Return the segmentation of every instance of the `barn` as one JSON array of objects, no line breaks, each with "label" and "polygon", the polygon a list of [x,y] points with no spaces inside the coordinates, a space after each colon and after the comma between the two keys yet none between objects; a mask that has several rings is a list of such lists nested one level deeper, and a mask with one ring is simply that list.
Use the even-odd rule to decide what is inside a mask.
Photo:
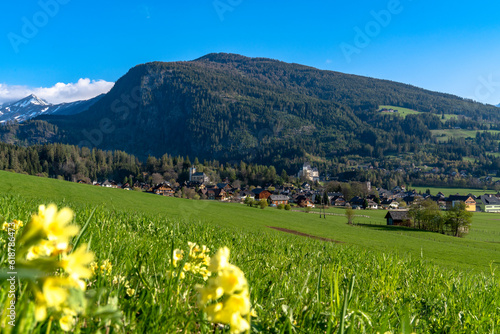
[{"label": "barn", "polygon": [[388,211],[385,217],[387,221],[387,225],[404,226],[411,226],[411,220],[407,210],[391,210],[393,211]]}]

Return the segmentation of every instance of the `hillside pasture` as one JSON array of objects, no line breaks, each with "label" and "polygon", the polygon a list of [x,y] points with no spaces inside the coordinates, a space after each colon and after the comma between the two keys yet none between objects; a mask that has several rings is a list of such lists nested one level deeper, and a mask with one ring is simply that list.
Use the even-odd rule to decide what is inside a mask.
[{"label": "hillside pasture", "polygon": [[[242,231],[273,233],[283,234],[275,230],[270,231],[269,226],[288,229],[316,236],[340,241],[347,244],[378,252],[396,252],[413,256],[424,255],[427,260],[444,267],[466,270],[489,271],[491,261],[497,261],[500,254],[500,244],[483,242],[478,240],[459,238],[410,229],[396,229],[385,226],[385,210],[356,210],[355,223],[362,225],[352,226],[347,225],[342,208],[332,208],[328,211],[336,215],[327,215],[326,219],[322,218],[316,213],[292,212],[269,207],[263,210],[239,204],[214,201],[199,201],[160,196],[146,193],[116,189],[112,189],[4,172],[0,172],[0,193],[14,193],[24,198],[37,199],[46,203],[53,201],[96,207],[108,210],[158,215],[170,219],[188,221],[193,220],[200,221],[215,227],[235,228]],[[500,221],[488,222],[493,230],[500,231]],[[480,219],[481,225],[485,221]]]},{"label": "hillside pasture", "polygon": [[[95,255],[98,263],[109,260],[113,267],[111,274],[98,276],[90,281],[89,292],[100,291],[96,306],[105,306],[109,303],[120,311],[120,320],[112,323],[101,322],[98,318],[76,319],[75,332],[86,333],[105,332],[128,333],[228,333],[228,327],[212,325],[197,305],[196,284],[204,284],[202,278],[189,274],[183,280],[166,274],[172,270],[172,251],[176,248],[187,250],[187,241],[209,246],[212,254],[225,245],[231,250],[230,261],[240,268],[248,280],[253,311],[251,332],[274,333],[382,333],[441,332],[464,333],[489,333],[500,326],[500,282],[492,273],[498,260],[500,248],[497,243],[452,237],[404,228],[386,226],[383,217],[384,211],[356,210],[355,226],[348,226],[340,208],[327,210],[336,214],[321,219],[317,213],[293,212],[268,208],[263,210],[236,204],[168,198],[138,192],[104,188],[10,173],[0,172],[0,213],[6,220],[21,219],[26,222],[40,203],[55,202],[60,208],[66,206],[75,210],[75,224],[90,222],[81,239]],[[19,290],[16,307],[19,311],[17,325],[33,333],[62,332],[57,322],[48,319],[37,324],[32,323],[33,309],[29,290]],[[474,215],[477,230],[470,233],[484,236],[500,230],[499,224],[484,215]],[[343,243],[329,242],[296,235],[290,231],[299,231],[313,236],[330,238]],[[123,277],[133,288],[132,293],[114,282],[113,276]],[[7,281],[1,280],[0,304],[6,304]],[[5,327],[3,333],[14,333],[11,327]],[[279,231],[270,227],[278,227],[289,231]]]}]

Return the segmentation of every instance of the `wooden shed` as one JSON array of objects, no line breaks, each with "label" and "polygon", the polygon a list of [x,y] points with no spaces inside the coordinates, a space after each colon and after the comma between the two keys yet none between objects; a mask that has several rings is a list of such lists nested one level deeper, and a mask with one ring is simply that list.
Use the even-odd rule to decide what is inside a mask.
[{"label": "wooden shed", "polygon": [[385,217],[387,220],[387,225],[404,226],[411,226],[411,220],[407,210],[391,210],[393,211],[388,211]]}]

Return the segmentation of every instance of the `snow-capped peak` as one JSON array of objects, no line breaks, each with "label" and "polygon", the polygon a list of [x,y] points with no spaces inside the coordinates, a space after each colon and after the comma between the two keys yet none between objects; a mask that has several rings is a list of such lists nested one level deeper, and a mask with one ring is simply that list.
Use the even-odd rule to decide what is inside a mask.
[{"label": "snow-capped peak", "polygon": [[18,101],[12,104],[11,105],[15,107],[19,107],[23,108],[26,107],[31,104],[31,105],[46,106],[50,105],[50,104],[34,95],[35,94],[30,94],[29,96]]},{"label": "snow-capped peak", "polygon": [[0,124],[11,121],[23,122],[41,115],[49,115],[53,114],[68,115],[74,114],[85,111],[102,97],[101,95],[89,100],[64,103],[54,105],[44,100],[39,98],[33,94],[32,94],[18,101],[6,104],[0,107]]}]

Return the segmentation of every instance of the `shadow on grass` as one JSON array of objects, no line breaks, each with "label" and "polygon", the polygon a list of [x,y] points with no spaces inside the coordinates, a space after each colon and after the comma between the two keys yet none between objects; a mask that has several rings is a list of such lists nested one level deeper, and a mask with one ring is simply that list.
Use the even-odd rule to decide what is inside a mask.
[{"label": "shadow on grass", "polygon": [[355,226],[372,229],[375,230],[383,231],[404,232],[423,232],[435,234],[438,232],[436,232],[410,227],[401,226],[393,225],[381,225],[365,224],[361,223],[359,224],[355,224]]}]

